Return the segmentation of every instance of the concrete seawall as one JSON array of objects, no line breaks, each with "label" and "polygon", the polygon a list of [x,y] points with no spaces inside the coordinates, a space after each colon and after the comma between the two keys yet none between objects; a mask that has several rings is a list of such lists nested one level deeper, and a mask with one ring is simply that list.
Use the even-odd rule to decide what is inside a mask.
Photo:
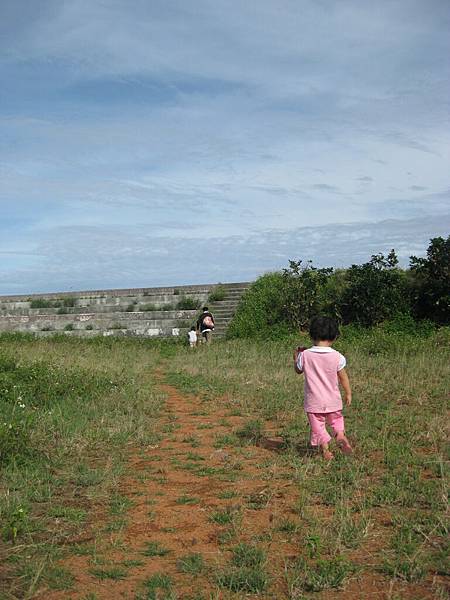
[{"label": "concrete seawall", "polygon": [[22,295],[0,296],[0,332],[26,332],[45,336],[60,333],[68,335],[123,335],[153,337],[183,336],[195,321],[202,305],[207,304],[215,317],[216,324],[215,335],[220,337],[224,335],[242,296],[250,285],[247,281],[238,283],[212,284],[151,288],[94,290],[54,293]]}]

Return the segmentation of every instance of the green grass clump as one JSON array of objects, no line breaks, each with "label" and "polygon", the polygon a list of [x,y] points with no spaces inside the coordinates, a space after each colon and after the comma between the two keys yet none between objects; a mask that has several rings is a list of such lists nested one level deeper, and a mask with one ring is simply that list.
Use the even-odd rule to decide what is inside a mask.
[{"label": "green grass clump", "polygon": [[355,568],[349,561],[340,556],[337,556],[329,559],[320,559],[313,563],[309,563],[303,559],[299,559],[288,572],[288,578],[292,586],[295,581],[295,586],[307,592],[319,592],[325,590],[342,588],[346,579],[354,572]]},{"label": "green grass clump", "polygon": [[197,504],[200,502],[200,498],[186,495],[184,495],[177,498],[176,502],[177,504],[188,505],[192,505]]},{"label": "green grass clump", "polygon": [[95,568],[91,569],[90,573],[95,577],[102,580],[108,579],[117,580],[124,580],[127,576],[127,570],[122,567],[118,566],[110,566],[112,567]]},{"label": "green grass clump", "polygon": [[177,561],[177,570],[183,573],[187,573],[193,575],[197,575],[201,573],[204,569],[204,560],[202,555],[198,553],[193,553],[180,557]]},{"label": "green grass clump", "polygon": [[256,444],[263,438],[263,434],[264,430],[263,423],[259,419],[255,419],[246,422],[245,424],[234,432],[237,437],[241,440]]},{"label": "green grass clump", "polygon": [[165,556],[171,552],[170,550],[166,548],[156,541],[149,541],[146,545],[145,550],[144,548],[143,554],[150,557],[161,556],[159,557]]},{"label": "green grass clump", "polygon": [[264,592],[268,584],[268,576],[264,571],[258,568],[249,568],[244,567],[240,568],[230,568],[222,570],[217,573],[216,580],[217,584],[221,587],[226,588],[232,592],[236,593],[241,592],[256,594]]},{"label": "green grass clump", "polygon": [[173,585],[171,577],[169,575],[159,572],[147,579],[143,584],[144,592],[136,594],[136,600],[176,600],[176,595],[173,589]]},{"label": "green grass clump", "polygon": [[208,303],[212,303],[222,301],[225,299],[226,295],[226,289],[223,285],[219,284],[215,286],[214,287],[209,294],[208,299]]},{"label": "green grass clump", "polygon": [[232,562],[235,566],[242,567],[259,567],[263,566],[266,560],[265,552],[260,548],[244,543],[240,543],[232,549]]},{"label": "green grass clump", "polygon": [[221,587],[226,588],[233,592],[260,593],[264,591],[268,584],[268,576],[265,569],[266,555],[262,549],[245,543],[240,543],[232,549],[231,565],[217,573],[217,584]]},{"label": "green grass clump", "polygon": [[215,511],[210,515],[209,520],[219,525],[227,525],[233,523],[236,516],[236,510],[231,507],[227,507],[224,509]]},{"label": "green grass clump", "polygon": [[177,302],[176,307],[179,310],[198,310],[200,307],[200,301],[190,297],[185,296],[187,297],[181,297],[179,301]]}]

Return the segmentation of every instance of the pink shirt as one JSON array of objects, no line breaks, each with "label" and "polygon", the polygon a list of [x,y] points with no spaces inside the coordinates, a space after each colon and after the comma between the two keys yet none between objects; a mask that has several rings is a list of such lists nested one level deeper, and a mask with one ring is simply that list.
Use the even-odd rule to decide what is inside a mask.
[{"label": "pink shirt", "polygon": [[319,413],[328,413],[342,410],[342,400],[339,388],[337,372],[346,366],[345,358],[338,352],[329,347],[314,346],[299,354],[297,362],[298,368],[303,371],[305,378],[304,408],[306,412]]}]

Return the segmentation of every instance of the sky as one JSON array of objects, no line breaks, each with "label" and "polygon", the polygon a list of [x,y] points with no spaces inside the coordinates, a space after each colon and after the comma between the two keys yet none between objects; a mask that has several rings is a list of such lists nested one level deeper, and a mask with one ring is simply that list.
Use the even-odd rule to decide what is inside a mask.
[{"label": "sky", "polygon": [[262,273],[287,266],[289,259],[313,260],[315,265],[340,267],[367,261],[372,254],[395,248],[404,266],[411,254],[423,255],[431,237],[449,235],[450,215],[450,3],[446,0],[213,0],[0,0],[0,294],[138,287],[253,280]]}]

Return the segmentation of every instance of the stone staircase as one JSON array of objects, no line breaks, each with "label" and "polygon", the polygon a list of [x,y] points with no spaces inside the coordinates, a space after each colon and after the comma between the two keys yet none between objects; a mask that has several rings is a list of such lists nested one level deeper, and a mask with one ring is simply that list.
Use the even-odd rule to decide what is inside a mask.
[{"label": "stone staircase", "polygon": [[29,295],[31,296],[0,296],[0,332],[26,332],[41,336],[47,336],[62,333],[69,336],[93,336],[98,335],[109,336],[113,335],[155,337],[184,336],[190,327],[195,323],[201,307],[206,304],[214,315],[216,324],[214,337],[223,337],[234,314],[241,297],[250,283],[236,283],[115,290],[103,290]]}]

